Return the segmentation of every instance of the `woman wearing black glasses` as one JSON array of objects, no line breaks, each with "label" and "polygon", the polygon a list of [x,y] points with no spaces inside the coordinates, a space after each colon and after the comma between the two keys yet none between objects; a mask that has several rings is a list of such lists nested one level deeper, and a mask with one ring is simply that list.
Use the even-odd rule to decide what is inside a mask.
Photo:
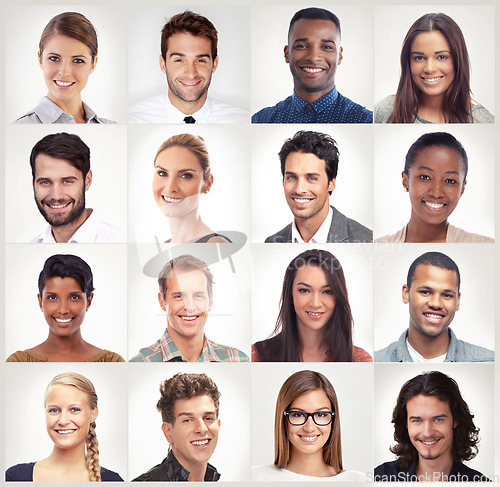
[{"label": "woman wearing black glasses", "polygon": [[365,475],[360,472],[344,470],[342,462],[340,421],[337,397],[334,388],[325,376],[317,372],[306,370],[294,373],[286,380],[279,392],[276,405],[275,420],[275,456],[274,465],[253,467],[253,481],[366,481]]}]

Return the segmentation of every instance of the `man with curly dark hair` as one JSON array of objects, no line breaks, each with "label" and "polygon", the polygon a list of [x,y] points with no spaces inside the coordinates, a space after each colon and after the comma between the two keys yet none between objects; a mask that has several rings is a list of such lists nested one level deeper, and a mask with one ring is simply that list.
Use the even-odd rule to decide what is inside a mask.
[{"label": "man with curly dark hair", "polygon": [[164,381],[160,386],[160,392],[161,396],[156,407],[163,417],[162,430],[170,446],[168,455],[161,464],[157,465],[133,481],[216,481],[221,477],[214,466],[208,463],[217,445],[220,423],[218,418],[220,393],[215,383],[206,374],[186,373],[179,373]]},{"label": "man with curly dark hair", "polygon": [[389,450],[397,456],[397,460],[379,465],[374,472],[374,481],[490,481],[485,475],[466,466],[463,462],[470,460],[476,456],[479,430],[475,425],[469,407],[462,397],[458,385],[455,380],[438,371],[430,371],[417,376],[407,381],[400,391],[392,416],[395,443]]}]

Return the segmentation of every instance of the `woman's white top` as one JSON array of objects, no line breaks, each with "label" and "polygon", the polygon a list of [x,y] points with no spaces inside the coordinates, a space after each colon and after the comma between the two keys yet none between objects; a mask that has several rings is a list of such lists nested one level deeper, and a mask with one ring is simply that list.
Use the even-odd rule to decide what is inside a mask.
[{"label": "woman's white top", "polygon": [[294,481],[303,482],[307,481],[314,482],[367,482],[367,476],[361,472],[353,470],[345,470],[335,476],[323,477],[316,477],[304,475],[292,472],[288,470],[279,468],[274,465],[262,465],[252,467],[252,481],[275,481],[292,482]]}]

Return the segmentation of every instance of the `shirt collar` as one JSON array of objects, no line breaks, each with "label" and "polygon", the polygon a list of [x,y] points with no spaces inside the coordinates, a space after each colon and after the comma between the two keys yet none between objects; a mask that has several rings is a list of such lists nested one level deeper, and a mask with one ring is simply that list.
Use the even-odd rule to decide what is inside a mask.
[{"label": "shirt collar", "polygon": [[304,101],[301,97],[297,95],[295,91],[293,92],[292,99],[293,106],[296,111],[302,112],[308,109],[313,109],[317,113],[319,113],[326,109],[331,107],[336,101],[338,97],[338,92],[335,85],[334,88],[328,93],[311,104]]},{"label": "shirt collar", "polygon": [[[309,243],[327,243],[328,238],[328,234],[331,226],[333,215],[333,211],[331,206],[329,206],[328,214],[326,218],[321,225],[317,231],[310,240]],[[305,243],[300,234],[297,228],[296,223],[294,218],[292,225],[292,243]]]},{"label": "shirt collar", "polygon": [[[160,339],[160,346],[164,360],[162,361],[180,361],[187,362],[187,361],[171,338],[168,333],[168,327]],[[197,360],[197,362],[220,362],[221,360],[215,353],[213,349],[214,343],[204,336],[204,342],[200,356]]]},{"label": "shirt collar", "polygon": [[[94,242],[96,239],[98,231],[101,221],[94,210],[88,207],[89,216],[70,238],[67,243],[77,243]],[[53,235],[51,226],[48,225],[38,239],[38,243],[56,243]]]},{"label": "shirt collar", "polygon": [[[72,115],[65,112],[49,99],[45,96],[41,98],[39,103],[33,110],[40,119],[42,123],[74,123],[75,121]],[[100,120],[95,113],[87,104],[82,102],[87,123],[95,122],[100,123]]]},{"label": "shirt collar", "polygon": [[[182,112],[175,107],[171,102],[168,96],[168,89],[164,96],[164,104],[166,113],[169,120],[174,120],[178,123],[184,123],[184,119],[187,115]],[[190,115],[195,119],[196,123],[206,123],[209,117],[212,103],[210,97],[207,96],[207,98],[203,106],[196,112]]]}]

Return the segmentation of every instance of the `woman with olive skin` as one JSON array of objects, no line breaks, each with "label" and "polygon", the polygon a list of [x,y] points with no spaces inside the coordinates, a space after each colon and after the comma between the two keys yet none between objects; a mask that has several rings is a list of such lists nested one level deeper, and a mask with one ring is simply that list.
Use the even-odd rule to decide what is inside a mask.
[{"label": "woman with olive skin", "polygon": [[99,451],[96,433],[96,419],[98,414],[97,397],[93,384],[85,377],[79,374],[71,372],[66,372],[54,377],[47,387],[44,399],[47,432],[54,445],[52,452],[48,457],[36,462],[19,464],[9,468],[6,472],[5,481],[40,481],[51,482],[56,481],[75,482],[124,481],[117,473],[99,466]]},{"label": "woman with olive skin", "polygon": [[320,373],[308,370],[304,370],[295,373],[288,378],[280,389],[276,403],[275,418],[275,459],[273,465],[253,467],[251,478],[255,481],[316,481],[321,482],[366,481],[366,476],[360,472],[343,469],[341,439],[340,415],[337,397],[334,388],[325,376]]},{"label": "woman with olive skin", "polygon": [[452,243],[492,243],[495,239],[463,230],[450,224],[448,219],[458,204],[467,184],[468,160],[467,153],[459,141],[449,133],[441,132],[424,134],[412,144],[406,156],[405,165],[402,174],[402,183],[405,191],[409,193],[411,205],[411,214],[409,222],[397,233],[376,239],[376,243],[437,243],[441,242]]},{"label": "woman with olive skin", "polygon": [[15,121],[15,123],[116,123],[109,120],[99,117],[89,106],[82,102],[81,93],[85,87],[89,77],[96,67],[98,43],[96,30],[89,20],[80,13],[72,12],[64,12],[52,18],[43,31],[39,44],[38,59],[48,91],[36,107]]},{"label": "woman with olive skin", "polygon": [[27,350],[19,350],[8,357],[6,362],[124,362],[123,358],[117,353],[99,348],[85,341],[82,336],[81,329],[86,313],[91,305],[93,297],[93,279],[92,272],[88,264],[79,257],[73,255],[56,254],[47,259],[40,274],[38,282],[39,291],[38,298],[39,304],[49,328],[48,338],[43,342]]},{"label": "woman with olive skin", "polygon": [[230,242],[229,238],[217,233],[204,223],[201,217],[199,207],[201,194],[205,194],[209,192],[214,179],[211,173],[208,152],[203,138],[189,134],[180,134],[171,137],[162,144],[158,150],[154,161],[153,196],[159,208],[168,218],[172,238],[166,242],[179,243],[223,243]]}]

